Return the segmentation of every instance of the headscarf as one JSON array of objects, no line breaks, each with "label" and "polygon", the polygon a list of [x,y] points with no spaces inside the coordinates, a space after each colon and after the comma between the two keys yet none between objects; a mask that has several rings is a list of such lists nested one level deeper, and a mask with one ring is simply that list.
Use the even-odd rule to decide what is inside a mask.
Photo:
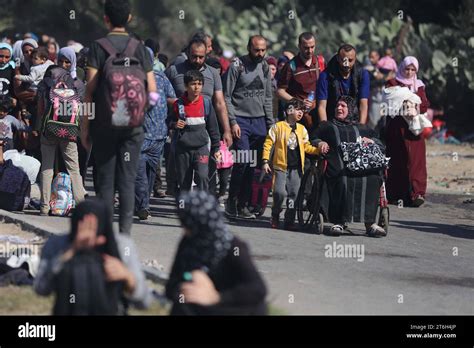
[{"label": "headscarf", "polygon": [[22,41],[21,48],[22,48],[22,50],[25,45],[29,45],[33,47],[34,48],[38,48],[38,44],[37,41],[31,38],[27,38]]},{"label": "headscarf", "polygon": [[[71,231],[68,237],[71,243],[76,238],[79,222],[88,214],[96,215],[98,222],[97,235],[105,235],[106,243],[91,250],[79,250],[74,253],[74,257],[65,263],[62,269],[57,275],[54,282],[56,295],[53,311],[53,315],[115,315],[121,313],[120,301],[124,286],[124,281],[107,281],[104,273],[102,254],[106,254],[120,259],[117,245],[112,228],[112,222],[109,211],[103,201],[95,199],[86,200],[78,204],[71,219]],[[77,297],[75,302],[71,305],[70,298],[70,293],[74,293]]]},{"label": "headscarf", "polygon": [[[356,111],[357,109],[355,101],[352,97],[347,95],[343,95],[338,98],[336,104],[336,108],[339,101],[342,101],[346,103],[348,108],[348,113],[347,117],[343,120],[340,120],[335,117],[334,120],[345,124],[349,123],[358,123],[359,119],[359,117]],[[335,111],[335,115],[337,114]]]},{"label": "headscarf", "polygon": [[59,50],[58,55],[58,63],[61,57],[63,57],[71,62],[71,66],[69,70],[71,76],[74,80],[77,76],[76,69],[76,54],[72,48],[68,46],[69,47],[64,47]]},{"label": "headscarf", "polygon": [[11,46],[7,43],[0,43],[0,50],[9,50],[11,58],[6,64],[0,67],[0,70],[4,70],[9,66],[11,66],[14,70],[15,68],[15,62],[12,58],[13,58],[13,50]]},{"label": "headscarf", "polygon": [[398,70],[397,65],[395,61],[392,57],[388,56],[384,56],[386,57],[381,58],[377,64],[377,67],[384,70],[397,72]]},{"label": "headscarf", "polygon": [[17,63],[17,60],[20,64],[23,63],[24,59],[24,56],[22,50],[22,44],[23,40],[18,40],[20,41],[16,41],[13,46],[13,58]]},{"label": "headscarf", "polygon": [[[406,56],[400,64],[396,76],[396,80],[400,82],[409,87],[412,91],[416,92],[420,87],[424,86],[424,84],[421,80],[417,79],[417,74],[419,70],[419,65],[418,61],[415,57],[411,56]],[[415,76],[411,79],[406,78],[405,73],[405,68],[410,65],[413,65],[416,70]]]},{"label": "headscarf", "polygon": [[278,67],[277,59],[275,57],[271,56],[270,56],[266,58],[267,63],[270,65],[275,65],[273,66]]},{"label": "headscarf", "polygon": [[289,60],[287,56],[286,56],[283,55],[279,57],[277,62],[277,66],[278,66],[282,63],[283,63],[287,64],[285,63],[289,62]]},{"label": "headscarf", "polygon": [[103,245],[96,248],[96,251],[107,254],[120,259],[117,243],[113,231],[112,221],[109,210],[107,208],[105,203],[101,200],[96,198],[88,199],[78,204],[71,218],[71,230],[69,236],[71,243],[76,238],[79,222],[88,214],[92,214],[96,216],[98,221],[97,236],[102,235],[106,237],[106,243]]},{"label": "headscarf", "polygon": [[183,226],[189,230],[190,234],[183,237],[175,262],[177,267],[178,272],[177,276],[181,276],[185,272],[189,272],[198,269],[203,269],[212,273],[218,265],[227,255],[230,249],[234,237],[227,227],[224,221],[222,212],[214,196],[204,191],[194,191],[183,194],[179,199],[178,214]]}]

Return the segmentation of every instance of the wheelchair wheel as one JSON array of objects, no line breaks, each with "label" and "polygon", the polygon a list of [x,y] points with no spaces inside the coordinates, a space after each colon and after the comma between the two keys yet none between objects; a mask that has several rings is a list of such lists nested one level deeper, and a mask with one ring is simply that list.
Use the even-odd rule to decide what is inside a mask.
[{"label": "wheelchair wheel", "polygon": [[[320,168],[317,164],[311,166],[304,174],[301,182],[297,200],[297,210],[299,226],[303,230],[309,230],[318,219],[319,217],[320,204],[319,200],[320,182]],[[311,186],[311,193],[305,192],[307,184]]]},{"label": "wheelchair wheel", "polygon": [[319,213],[318,216],[319,218],[317,222],[317,228],[315,230],[316,234],[323,234],[324,230],[324,217],[322,213]]},{"label": "wheelchair wheel", "polygon": [[385,208],[381,208],[379,218],[378,225],[381,227],[388,233],[389,223],[390,218],[389,209],[388,207],[383,207]]},{"label": "wheelchair wheel", "polygon": [[308,180],[311,180],[313,187],[314,183],[314,176],[315,169],[312,165],[304,174],[302,178],[299,190],[297,199],[296,206],[298,221],[299,225],[302,230],[306,230],[310,228],[314,222],[314,215],[313,205],[314,201],[313,197],[313,192],[308,194],[305,190]]}]

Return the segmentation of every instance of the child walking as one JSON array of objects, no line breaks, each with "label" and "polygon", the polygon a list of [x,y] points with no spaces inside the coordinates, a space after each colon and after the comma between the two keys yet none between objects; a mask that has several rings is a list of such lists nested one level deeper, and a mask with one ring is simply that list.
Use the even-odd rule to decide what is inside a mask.
[{"label": "child walking", "polygon": [[[204,79],[202,73],[196,70],[190,70],[184,76],[184,81],[186,88],[185,94],[174,102],[175,122],[171,122],[171,127],[176,129],[174,141],[177,176],[177,181],[181,192],[188,191],[191,189],[192,181],[194,172],[197,189],[207,191],[208,189],[208,165],[210,153],[215,158],[210,160],[220,161],[220,154],[219,147],[220,135],[216,115],[210,99],[206,98],[201,95]],[[208,146],[209,141],[210,137],[210,150]]]},{"label": "child walking", "polygon": [[295,222],[295,204],[303,172],[304,172],[305,154],[315,155],[319,154],[318,148],[311,145],[309,139],[308,133],[306,129],[302,124],[298,123],[302,118],[305,110],[304,104],[298,100],[293,100],[287,104],[286,111],[286,120],[278,122],[270,128],[264,143],[263,156],[263,163],[262,170],[269,174],[272,170],[269,163],[272,149],[274,150],[272,163],[273,167],[273,199],[271,227],[275,229],[279,227],[279,218],[285,197],[287,198],[284,222],[284,228],[288,230],[296,230]]}]

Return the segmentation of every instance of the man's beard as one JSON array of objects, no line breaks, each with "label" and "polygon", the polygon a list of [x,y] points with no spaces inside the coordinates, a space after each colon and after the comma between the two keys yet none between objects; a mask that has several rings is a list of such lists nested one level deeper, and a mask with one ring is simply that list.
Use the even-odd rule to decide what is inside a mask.
[{"label": "man's beard", "polygon": [[260,56],[251,56],[252,60],[256,63],[261,63],[264,59],[264,57]]},{"label": "man's beard", "polygon": [[192,67],[196,69],[197,70],[199,70],[203,67],[204,63],[202,64],[190,62]]}]

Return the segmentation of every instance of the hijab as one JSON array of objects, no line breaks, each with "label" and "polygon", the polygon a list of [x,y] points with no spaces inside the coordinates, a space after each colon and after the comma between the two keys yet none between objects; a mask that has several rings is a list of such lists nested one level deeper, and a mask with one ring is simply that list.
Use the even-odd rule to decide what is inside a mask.
[{"label": "hijab", "polygon": [[347,117],[343,120],[340,120],[335,117],[334,118],[335,123],[340,124],[357,124],[359,121],[359,117],[356,111],[357,109],[355,101],[353,97],[346,95],[342,95],[344,96],[339,97],[336,103],[336,107],[340,100],[346,103],[348,108],[348,113]]},{"label": "hijab", "polygon": [[77,78],[76,65],[77,65],[76,60],[76,54],[73,48],[69,47],[64,47],[59,50],[58,55],[58,64],[61,57],[63,57],[71,62],[71,66],[69,70],[70,73],[72,78],[75,79]]},{"label": "hijab", "polygon": [[[415,92],[420,88],[424,86],[423,82],[417,78],[417,74],[419,70],[419,62],[415,57],[411,56],[406,56],[400,64],[396,76],[396,80],[401,83],[407,86],[411,90]],[[408,79],[405,75],[405,68],[410,65],[415,66],[416,72],[412,79]]]},{"label": "hijab", "polygon": [[[123,281],[107,281],[103,265],[102,253],[119,258],[118,247],[113,232],[109,211],[103,201],[96,199],[88,199],[78,204],[71,219],[71,230],[69,236],[71,243],[77,235],[79,222],[88,214],[94,214],[98,220],[97,235],[105,235],[106,243],[91,250],[82,250],[76,251],[73,257],[64,264],[62,269],[54,278],[56,298],[53,310],[53,315],[114,315],[122,313],[121,298],[124,286]],[[75,294],[75,302],[71,304],[70,299],[71,294]]]},{"label": "hijab", "polygon": [[184,272],[189,272],[198,269],[203,269],[212,273],[218,265],[227,255],[230,249],[234,237],[227,227],[224,221],[222,212],[214,196],[204,191],[196,191],[198,190],[182,194],[179,201],[182,206],[178,207],[178,215],[183,226],[189,231],[189,235],[185,235],[181,241],[178,253],[175,260],[177,273],[175,276],[182,276]]},{"label": "hijab", "polygon": [[23,40],[18,40],[20,41],[16,41],[13,46],[13,58],[15,61],[16,62],[23,63],[24,59],[24,56],[22,50],[22,44]]},{"label": "hijab", "polygon": [[112,220],[110,217],[110,213],[103,201],[95,198],[88,199],[78,204],[71,218],[71,230],[69,236],[71,243],[75,238],[77,234],[79,222],[88,214],[92,214],[97,217],[98,223],[97,236],[102,235],[106,237],[106,243],[96,249],[98,252],[107,254],[115,257],[120,258],[117,243],[113,231]]},{"label": "hijab", "polygon": [[27,38],[22,41],[21,47],[22,49],[25,45],[29,45],[33,47],[34,48],[38,48],[38,44],[37,41],[31,38]]},{"label": "hijab", "polygon": [[4,65],[0,67],[0,70],[4,70],[10,66],[11,67],[14,69],[15,69],[15,62],[13,59],[13,48],[7,43],[0,43],[0,50],[8,50],[10,53],[10,60]]}]

